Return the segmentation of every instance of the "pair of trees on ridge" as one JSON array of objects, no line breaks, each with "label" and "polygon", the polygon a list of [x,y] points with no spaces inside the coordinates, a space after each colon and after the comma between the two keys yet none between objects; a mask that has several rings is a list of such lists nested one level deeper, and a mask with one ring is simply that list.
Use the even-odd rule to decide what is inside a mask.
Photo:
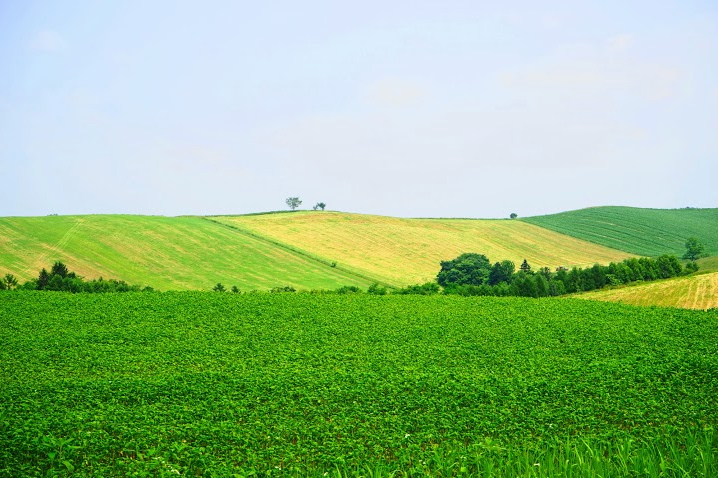
[{"label": "pair of trees on ridge", "polygon": [[[285,200],[288,207],[293,211],[297,209],[302,203],[299,197],[290,197]],[[312,209],[315,210],[321,209],[323,211],[327,205],[323,202],[319,202],[314,205]]]}]

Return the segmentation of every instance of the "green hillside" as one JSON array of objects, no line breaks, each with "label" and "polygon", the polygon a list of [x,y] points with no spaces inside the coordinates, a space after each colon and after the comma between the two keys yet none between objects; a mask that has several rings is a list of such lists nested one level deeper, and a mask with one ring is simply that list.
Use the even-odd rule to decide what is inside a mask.
[{"label": "green hillside", "polygon": [[484,253],[492,262],[507,259],[519,264],[526,258],[533,267],[582,266],[623,260],[630,255],[622,251],[591,243],[523,222],[507,220],[455,219],[411,219],[328,211],[300,211],[292,213],[215,217],[211,219],[246,232],[268,238],[276,242],[355,271],[374,277],[378,277],[388,283],[400,286],[435,280],[442,260],[450,260],[466,252]]},{"label": "green hillside", "polygon": [[718,256],[718,209],[686,210],[656,210],[614,207],[603,207],[520,220],[410,219],[326,211],[307,211],[215,217],[180,217],[113,215],[60,216],[0,218],[0,274],[13,273],[23,282],[37,276],[38,271],[60,259],[84,278],[114,278],[142,286],[147,285],[163,290],[209,289],[219,281],[227,287],[234,285],[245,291],[290,285],[298,289],[334,289],[348,284],[365,288],[374,282],[397,287],[434,280],[441,262],[470,251],[485,254],[493,261],[508,259],[518,264],[526,258],[533,267],[584,266],[622,260],[634,254],[654,256],[664,253],[683,254],[686,237],[697,236],[706,246],[706,252]]},{"label": "green hillside", "polygon": [[529,217],[521,220],[564,234],[605,246],[635,254],[647,256],[655,256],[666,253],[681,256],[685,251],[685,242],[688,237],[695,236],[703,242],[709,255],[718,255],[718,208],[704,209],[649,209],[612,206],[608,207],[597,207],[543,216]]},{"label": "green hillside", "polygon": [[72,270],[89,279],[100,277],[121,279],[133,284],[148,285],[162,290],[177,289],[209,289],[219,281],[228,287],[235,285],[242,290],[263,289],[288,285],[298,288],[335,288],[341,285],[355,285],[365,288],[374,281],[353,275],[307,257],[202,218],[116,215],[90,215],[86,216],[64,216],[0,218],[0,274],[11,273],[25,281],[37,276],[39,270],[61,259]]}]

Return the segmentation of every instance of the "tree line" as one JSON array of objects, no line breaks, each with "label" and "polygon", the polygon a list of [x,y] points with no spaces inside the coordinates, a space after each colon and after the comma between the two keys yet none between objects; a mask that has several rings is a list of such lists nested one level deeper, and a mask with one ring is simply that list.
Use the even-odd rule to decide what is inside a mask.
[{"label": "tree line", "polygon": [[691,262],[684,268],[675,255],[662,255],[654,259],[646,257],[626,259],[618,263],[612,262],[608,265],[597,264],[587,268],[574,267],[570,269],[559,267],[555,272],[546,266],[534,271],[525,259],[517,271],[513,262],[506,260],[492,264],[484,254],[466,253],[450,261],[442,261],[440,271],[437,276],[437,284],[442,286],[444,294],[500,296],[546,297],[594,290],[609,286],[615,286],[640,281],[650,281],[669,278],[697,271],[696,262]]},{"label": "tree line", "polygon": [[13,274],[8,274],[0,280],[0,290],[29,290],[52,291],[61,291],[75,293],[137,292],[151,292],[153,288],[146,286],[131,285],[122,280],[110,279],[105,280],[101,277],[98,279],[86,280],[74,272],[69,271],[66,265],[59,260],[53,264],[49,272],[43,267],[38,276],[20,285]]}]

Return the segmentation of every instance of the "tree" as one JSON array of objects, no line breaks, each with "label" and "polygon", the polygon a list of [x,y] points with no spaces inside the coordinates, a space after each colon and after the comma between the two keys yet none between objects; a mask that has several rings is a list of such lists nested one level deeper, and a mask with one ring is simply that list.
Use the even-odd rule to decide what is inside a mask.
[{"label": "tree", "polygon": [[505,260],[501,262],[496,262],[493,266],[489,274],[488,281],[489,285],[495,285],[504,282],[509,283],[513,274],[515,271],[515,264],[511,261]]},{"label": "tree", "polygon": [[511,219],[514,219],[518,217],[516,213],[511,213],[510,216]]},{"label": "tree", "polygon": [[682,258],[687,260],[694,261],[700,258],[705,256],[704,252],[705,248],[703,244],[699,240],[697,237],[689,237],[686,241],[685,246],[686,248],[686,252]]},{"label": "tree", "polygon": [[40,272],[39,275],[37,282],[37,290],[43,290],[48,284],[50,280],[50,276],[44,267]]},{"label": "tree", "polygon": [[682,273],[682,267],[676,256],[668,255],[661,255],[656,260],[659,270],[659,274],[661,278],[668,278],[677,276]]},{"label": "tree", "polygon": [[235,285],[233,285],[231,289],[232,292],[235,293],[240,293],[240,292],[239,288]]},{"label": "tree", "polygon": [[223,292],[225,291],[225,287],[221,283],[217,283],[213,288],[213,291],[218,292]]},{"label": "tree", "polygon": [[684,269],[684,274],[690,274],[698,271],[699,267],[697,263],[692,261],[687,263]]},{"label": "tree", "polygon": [[4,278],[0,279],[0,289],[4,289],[11,290],[17,287],[18,283],[17,279],[14,275],[10,274],[5,274]]},{"label": "tree", "polygon": [[385,295],[387,294],[387,290],[386,288],[381,286],[377,283],[374,283],[369,287],[367,291],[369,294],[380,295]]},{"label": "tree", "polygon": [[474,285],[478,286],[487,282],[492,268],[489,260],[485,255],[474,253],[465,253],[455,259],[448,261],[441,261],[441,270],[437,276],[437,281],[441,286],[445,286],[450,283],[464,285]]},{"label": "tree", "polygon": [[53,264],[53,265],[51,269],[50,275],[57,275],[63,278],[67,277],[68,273],[68,268],[62,262],[58,261]]},{"label": "tree", "polygon": [[320,209],[323,211],[325,210],[326,204],[322,202],[318,202],[314,207],[315,210]]},{"label": "tree", "polygon": [[540,274],[535,276],[535,281],[537,293],[537,297],[545,297],[550,295],[549,288],[549,284],[547,280],[544,275]]},{"label": "tree", "polygon": [[528,263],[526,259],[524,259],[523,262],[520,267],[520,270],[524,272],[528,273],[531,271],[531,267]]},{"label": "tree", "polygon": [[302,201],[297,197],[288,197],[285,202],[289,206],[291,210],[294,210],[302,204]]}]

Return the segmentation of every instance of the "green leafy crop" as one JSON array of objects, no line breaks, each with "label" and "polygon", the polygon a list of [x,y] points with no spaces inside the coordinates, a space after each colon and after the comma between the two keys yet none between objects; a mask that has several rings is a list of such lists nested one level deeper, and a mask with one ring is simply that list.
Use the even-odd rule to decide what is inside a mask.
[{"label": "green leafy crop", "polygon": [[714,471],[717,439],[710,433],[718,420],[718,312],[636,307],[566,299],[470,298],[443,296],[182,293],[76,295],[19,291],[0,293],[0,476],[204,476],[381,474],[500,476],[550,476],[527,473],[552,466],[575,466],[586,461],[615,476],[648,467],[641,461],[647,452],[656,471],[679,462],[669,456],[689,456],[695,442],[706,473]]}]

